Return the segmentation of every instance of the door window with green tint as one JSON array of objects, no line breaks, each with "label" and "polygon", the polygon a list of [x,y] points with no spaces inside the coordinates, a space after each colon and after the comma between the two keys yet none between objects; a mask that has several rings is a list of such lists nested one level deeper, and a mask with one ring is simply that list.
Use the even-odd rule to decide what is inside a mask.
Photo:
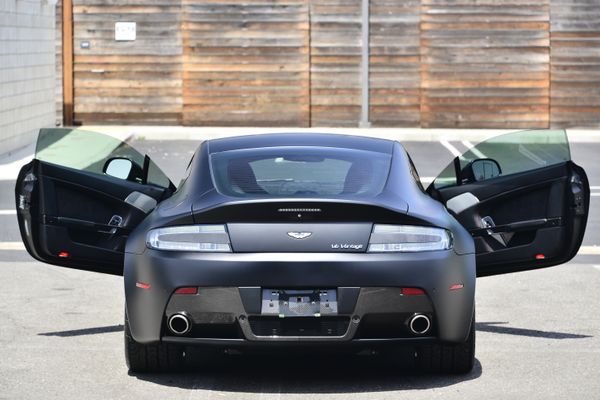
[{"label": "door window with green tint", "polygon": [[[101,133],[77,129],[59,128],[41,129],[37,141],[35,158],[41,161],[105,176],[103,170],[106,163],[110,158],[127,158],[141,168],[144,167],[145,156],[140,153],[128,144],[127,140],[130,135],[126,133]],[[170,182],[167,176],[150,160],[147,183],[163,187],[169,187]]]},{"label": "door window with green tint", "polygon": [[[466,152],[458,158],[461,171],[476,159],[493,159],[498,163],[501,169],[500,177],[518,173],[538,169],[565,162],[570,160],[570,151],[567,136],[565,130],[530,130],[511,133],[495,137],[478,144]],[[454,162],[445,168],[439,176],[434,180],[433,184],[435,189],[458,185]]]}]

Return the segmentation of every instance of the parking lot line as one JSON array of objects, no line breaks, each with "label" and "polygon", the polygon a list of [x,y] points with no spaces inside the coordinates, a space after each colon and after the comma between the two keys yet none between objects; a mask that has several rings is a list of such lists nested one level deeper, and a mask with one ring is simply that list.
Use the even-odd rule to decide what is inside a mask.
[{"label": "parking lot line", "polygon": [[14,215],[16,214],[16,210],[10,209],[6,210],[0,210],[0,215]]},{"label": "parking lot line", "polygon": [[22,242],[18,242],[14,241],[16,242],[0,242],[0,251],[5,250],[25,250],[25,248]]},{"label": "parking lot line", "polygon": [[[0,242],[0,251],[5,250],[5,251],[12,250],[25,250],[25,247],[21,241],[8,241],[6,242]],[[580,255],[600,255],[600,246],[596,245],[590,246],[581,246],[577,254]]]},{"label": "parking lot line", "polygon": [[581,255],[600,255],[600,246],[581,246],[579,251],[578,254]]},{"label": "parking lot line", "polygon": [[462,155],[462,154],[456,147],[451,144],[446,140],[440,140],[440,144],[442,144],[453,156],[458,157]]},{"label": "parking lot line", "polygon": [[478,157],[481,158],[488,158],[488,157],[476,148],[474,147],[473,143],[467,140],[462,140],[462,142],[461,143],[474,154]]}]

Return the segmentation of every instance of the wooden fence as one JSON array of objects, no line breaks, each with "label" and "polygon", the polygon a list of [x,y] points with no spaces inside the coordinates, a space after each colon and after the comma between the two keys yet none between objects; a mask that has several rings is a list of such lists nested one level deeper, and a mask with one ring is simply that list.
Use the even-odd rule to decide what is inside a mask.
[{"label": "wooden fence", "polygon": [[549,123],[549,6],[546,0],[480,0],[476,2],[458,2],[450,0],[423,0],[421,12],[421,74],[422,80],[421,125],[425,127],[474,127],[491,128],[495,127],[520,128],[546,127]]},{"label": "wooden fence", "polygon": [[[110,123],[273,126],[358,126],[362,107],[367,107],[372,126],[407,127],[526,128],[600,126],[600,6],[590,0],[369,0],[368,53],[363,51],[361,0],[84,0],[68,0],[73,2],[74,118],[79,123]],[[115,25],[117,21],[137,22],[136,41],[115,41]],[[361,62],[366,53],[369,61],[368,104],[363,106]]]},{"label": "wooden fence", "polygon": [[551,23],[550,30],[550,79],[551,83],[550,104],[551,122],[553,126],[600,126],[600,3],[596,0],[552,0],[551,4],[550,19]]},{"label": "wooden fence", "polygon": [[370,59],[369,90],[370,96],[369,107],[371,123],[376,126],[418,126],[420,122],[420,101],[421,89],[420,66],[420,0],[371,0],[370,7]]},{"label": "wooden fence", "polygon": [[[181,30],[181,11],[178,2],[165,0],[129,0],[125,2],[117,0],[73,0],[74,44],[74,100],[75,120],[84,123],[112,123],[181,124],[182,97]],[[115,41],[115,21],[137,22],[136,41]]]},{"label": "wooden fence", "polygon": [[182,19],[183,51],[183,122],[187,125],[230,125],[307,126],[309,119],[309,17],[307,3],[303,0],[289,0],[284,3],[260,0],[234,1],[222,1],[217,4],[188,0],[183,0]]}]

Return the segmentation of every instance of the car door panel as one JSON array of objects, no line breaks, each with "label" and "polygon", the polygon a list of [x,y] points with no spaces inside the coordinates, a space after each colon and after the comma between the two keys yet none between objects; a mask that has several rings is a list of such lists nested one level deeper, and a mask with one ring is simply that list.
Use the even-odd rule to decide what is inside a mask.
[{"label": "car door panel", "polygon": [[[454,215],[458,221],[471,232],[474,238],[477,255],[477,276],[484,276],[550,266],[564,263],[574,256],[582,241],[587,213],[577,216],[574,211],[576,201],[572,193],[571,179],[576,169],[580,170],[578,176],[583,177],[588,188],[586,174],[571,162],[546,168],[469,184],[439,190],[442,199],[450,199],[465,193],[470,193],[478,199],[477,203]],[[484,220],[493,221],[493,227],[486,226]]]},{"label": "car door panel", "polygon": [[[477,198],[477,203],[470,207],[463,209],[457,216],[459,222],[468,229],[480,228],[481,217],[491,216],[496,225],[510,224],[515,222],[557,216],[563,211],[563,195],[566,185],[567,165],[551,166],[546,170],[526,172],[505,177],[499,177],[489,181],[475,182],[459,186],[441,189],[440,193],[446,203],[457,197],[467,193]],[[550,198],[556,199],[550,202]]]},{"label": "car door panel", "polygon": [[477,255],[477,277],[542,268],[561,264],[568,261],[575,255],[583,240],[589,207],[589,185],[585,171],[569,160],[562,162],[556,161],[548,166],[476,181],[471,180],[439,188],[432,186],[428,189],[429,193],[445,204],[455,217],[473,236]]},{"label": "car door panel", "polygon": [[156,202],[160,201],[165,194],[166,189],[87,172],[35,160],[21,169],[17,183],[16,192],[19,223],[23,239],[30,254],[38,260],[56,265],[112,274],[121,275],[124,246],[129,232],[143,220],[149,211],[140,209],[139,205],[125,201],[134,192],[152,199]]}]

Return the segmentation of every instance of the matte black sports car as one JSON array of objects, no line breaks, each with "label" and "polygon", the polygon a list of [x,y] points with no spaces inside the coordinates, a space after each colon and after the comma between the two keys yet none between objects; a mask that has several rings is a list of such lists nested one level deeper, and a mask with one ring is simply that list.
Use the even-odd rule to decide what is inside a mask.
[{"label": "matte black sports car", "polygon": [[426,370],[461,373],[470,371],[475,360],[475,277],[543,268],[564,263],[577,253],[585,231],[589,204],[589,184],[583,169],[572,163],[565,131],[530,131],[514,133],[483,142],[455,160],[425,191],[409,155],[399,142],[365,137],[293,133],[247,136],[204,141],[196,152],[178,189],[149,159],[114,137],[75,130],[57,129],[41,131],[35,159],[22,168],[16,186],[16,199],[21,235],[29,253],[42,262],[72,268],[125,276],[125,343],[127,363],[131,371],[160,371],[176,369],[186,360],[185,346],[212,346],[220,348],[326,345],[355,349],[374,346],[414,346],[416,365]]}]

